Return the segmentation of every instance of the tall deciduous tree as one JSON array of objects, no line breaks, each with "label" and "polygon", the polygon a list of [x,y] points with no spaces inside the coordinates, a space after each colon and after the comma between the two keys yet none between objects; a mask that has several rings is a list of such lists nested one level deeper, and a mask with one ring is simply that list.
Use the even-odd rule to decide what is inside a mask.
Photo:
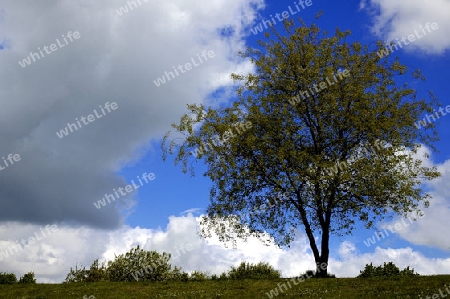
[{"label": "tall deciduous tree", "polygon": [[184,172],[193,171],[192,160],[201,159],[208,167],[205,173],[213,182],[207,215],[202,222],[202,235],[207,236],[215,231],[224,242],[254,235],[263,239],[270,235],[279,246],[290,245],[297,227],[303,226],[315,259],[317,276],[327,277],[330,235],[340,236],[351,233],[357,221],[362,221],[368,229],[378,220],[397,214],[406,216],[428,206],[429,195],[423,189],[421,184],[440,175],[435,168],[425,167],[418,155],[419,144],[424,144],[435,150],[432,143],[438,139],[433,123],[419,130],[413,125],[423,113],[430,112],[437,101],[431,92],[426,98],[419,98],[415,90],[403,79],[424,80],[419,70],[411,72],[394,57],[382,58],[375,54],[385,46],[380,42],[372,49],[357,42],[347,43],[350,33],[337,30],[331,38],[314,25],[296,27],[294,23],[285,21],[286,35],[273,30],[272,34],[265,33],[266,41],[259,41],[260,49],[248,49],[240,54],[243,58],[250,59],[255,66],[255,73],[247,75],[233,74],[233,78],[240,84],[237,90],[238,99],[228,108],[207,108],[200,104],[187,105],[190,112],[182,117],[179,124],[172,124],[179,138],[171,138],[171,132],[167,133],[162,144],[164,160],[170,154],[175,154],[175,164],[181,163]]}]

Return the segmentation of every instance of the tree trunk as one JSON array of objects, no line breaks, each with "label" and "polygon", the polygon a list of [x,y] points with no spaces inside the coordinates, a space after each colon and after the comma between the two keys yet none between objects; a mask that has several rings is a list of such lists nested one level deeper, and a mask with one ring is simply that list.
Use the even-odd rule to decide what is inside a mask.
[{"label": "tree trunk", "polygon": [[328,276],[328,270],[329,248],[329,236],[330,230],[329,232],[331,214],[328,210],[326,217],[324,225],[322,227],[321,253],[318,259],[316,259],[316,277],[325,278],[329,277]]},{"label": "tree trunk", "polygon": [[331,216],[331,211],[327,210],[325,217],[321,222],[322,233],[321,246],[321,252],[319,253],[318,247],[315,240],[310,224],[306,216],[306,212],[303,207],[299,204],[298,209],[300,213],[301,219],[305,227],[305,231],[309,241],[311,249],[313,253],[316,265],[316,272],[314,276],[324,278],[328,277],[328,272],[329,246],[329,239]]}]

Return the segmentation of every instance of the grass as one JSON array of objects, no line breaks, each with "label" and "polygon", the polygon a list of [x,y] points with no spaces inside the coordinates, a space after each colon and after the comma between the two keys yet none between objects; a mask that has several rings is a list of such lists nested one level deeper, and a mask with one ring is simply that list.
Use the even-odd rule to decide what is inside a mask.
[{"label": "grass", "polygon": [[[36,299],[69,298],[80,299],[84,296],[91,299],[114,298],[140,299],[145,298],[254,298],[270,298],[265,294],[281,283],[287,283],[289,279],[276,279],[272,280],[231,280],[195,282],[161,282],[157,283],[143,282],[115,283],[108,282],[92,283],[50,284],[30,284],[0,285],[0,298],[17,299]],[[377,278],[359,279],[355,278],[319,279],[312,279],[294,285],[291,281],[291,287],[274,298],[382,298],[425,298],[439,293],[439,288],[446,295],[445,284],[450,291],[450,275],[403,277],[383,279]]]}]

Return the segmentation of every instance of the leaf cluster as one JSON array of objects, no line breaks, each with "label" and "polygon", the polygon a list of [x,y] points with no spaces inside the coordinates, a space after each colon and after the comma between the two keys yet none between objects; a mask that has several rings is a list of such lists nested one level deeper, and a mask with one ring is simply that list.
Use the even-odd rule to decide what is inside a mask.
[{"label": "leaf cluster", "polygon": [[418,276],[419,274],[414,272],[414,269],[408,266],[401,271],[393,262],[387,262],[389,263],[384,262],[384,265],[374,266],[373,267],[372,263],[366,265],[364,270],[360,271],[360,274],[356,277],[360,278],[379,277],[386,277],[407,276]]}]

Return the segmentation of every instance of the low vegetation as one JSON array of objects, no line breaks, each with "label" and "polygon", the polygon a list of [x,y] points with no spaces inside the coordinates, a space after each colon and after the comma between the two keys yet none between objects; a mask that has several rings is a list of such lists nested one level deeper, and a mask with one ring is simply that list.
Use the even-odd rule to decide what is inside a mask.
[{"label": "low vegetation", "polygon": [[103,281],[116,282],[151,281],[151,282],[162,281],[177,281],[181,282],[192,281],[216,280],[225,279],[275,279],[281,277],[281,273],[267,263],[252,264],[243,262],[237,267],[232,267],[229,272],[225,272],[218,276],[196,271],[189,273],[183,271],[178,267],[174,267],[169,263],[171,255],[165,252],[160,253],[155,251],[146,251],[137,246],[126,253],[116,256],[114,260],[100,265],[98,258],[93,262],[89,269],[75,267],[75,269],[71,268],[65,279],[65,283],[84,282],[99,282]]},{"label": "low vegetation", "polygon": [[375,267],[371,263],[366,265],[364,270],[359,273],[358,278],[379,277],[385,277],[406,276],[418,276],[419,274],[414,272],[414,269],[410,269],[409,266],[402,270],[401,270],[392,262],[384,263],[384,265]]},{"label": "low vegetation", "polygon": [[6,284],[25,283],[31,283],[35,284],[36,282],[35,276],[34,272],[29,272],[25,274],[18,280],[17,279],[16,275],[12,273],[0,272],[0,284]]},{"label": "low vegetation", "polygon": [[[215,280],[178,282],[174,281],[168,282],[109,282],[87,283],[41,284],[16,284],[0,285],[0,298],[41,299],[99,299],[103,298],[116,299],[169,298],[192,299],[233,299],[238,298],[259,299],[270,298],[267,294],[272,290],[279,287],[281,283],[287,283],[289,279],[251,279],[239,280],[225,279],[223,280]],[[444,285],[450,283],[450,275],[441,276],[400,276],[393,279],[387,279],[382,277],[362,278],[309,279],[282,292],[275,298],[279,299],[296,298],[324,298],[328,299],[379,298],[424,298],[439,293],[439,289],[446,293]]]},{"label": "low vegetation", "polygon": [[212,275],[199,271],[185,272],[180,268],[171,266],[169,253],[143,250],[139,246],[126,253],[119,255],[112,261],[100,264],[97,258],[89,268],[71,268],[63,284],[36,284],[35,274],[31,272],[26,273],[18,281],[14,273],[0,273],[0,298],[42,299],[63,298],[174,298],[296,298],[362,298],[411,298],[424,297],[438,293],[442,289],[450,282],[450,276],[434,276],[422,277],[408,266],[401,271],[392,261],[379,266],[373,266],[372,263],[366,265],[357,278],[335,278],[334,274],[325,279],[317,276],[315,271],[309,270],[298,277],[307,277],[294,284],[293,279],[281,278],[281,273],[270,265],[262,262],[255,264],[244,262],[219,275]]}]

